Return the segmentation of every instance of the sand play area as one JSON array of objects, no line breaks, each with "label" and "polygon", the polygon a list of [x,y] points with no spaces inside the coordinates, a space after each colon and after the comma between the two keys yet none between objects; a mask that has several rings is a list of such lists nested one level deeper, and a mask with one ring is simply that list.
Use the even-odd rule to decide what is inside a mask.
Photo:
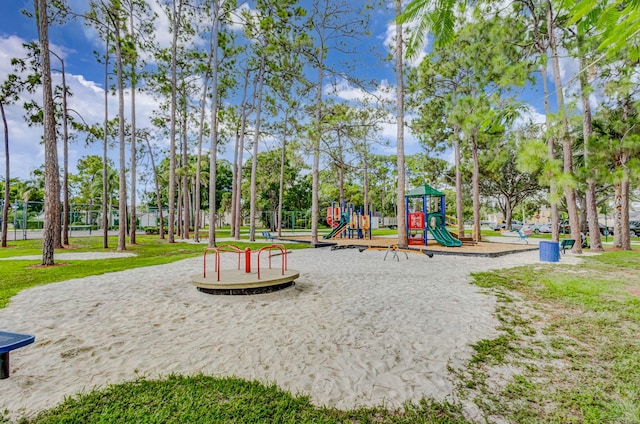
[{"label": "sand play area", "polygon": [[[441,400],[453,393],[453,383],[447,367],[462,367],[474,352],[469,344],[496,336],[498,323],[494,315],[497,300],[470,283],[469,273],[538,262],[538,251],[518,253],[495,258],[438,256],[432,258],[410,253],[408,259],[382,261],[386,252],[349,249],[332,251],[327,248],[294,251],[289,257],[289,267],[301,271],[295,286],[275,293],[246,296],[209,295],[197,291],[188,278],[202,269],[202,258],[56,283],[21,291],[0,314],[0,329],[36,335],[36,342],[11,353],[11,377],[0,381],[0,410],[8,409],[11,418],[32,414],[60,403],[65,396],[142,376],[154,378],[172,373],[232,376],[275,383],[291,392],[309,395],[315,404],[347,408],[372,405],[401,406],[404,401],[430,397]],[[562,256],[562,264],[578,260],[570,255]]]}]

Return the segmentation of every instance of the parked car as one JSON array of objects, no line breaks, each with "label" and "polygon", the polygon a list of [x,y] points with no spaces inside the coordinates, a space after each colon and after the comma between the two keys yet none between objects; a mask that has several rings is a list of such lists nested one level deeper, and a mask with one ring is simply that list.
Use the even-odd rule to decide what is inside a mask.
[{"label": "parked car", "polygon": [[[571,233],[571,229],[568,220],[564,220],[559,223],[559,232],[563,234],[569,234]],[[608,227],[604,225],[599,223],[599,230],[601,235],[603,236],[612,235],[613,233],[613,229],[612,227]],[[587,224],[587,230],[588,228],[588,222]]]},{"label": "parked car", "polygon": [[[629,226],[629,233],[630,237],[640,237],[640,225],[640,221],[630,221]],[[609,236],[614,234],[614,228],[613,226],[608,228],[609,232]]]},{"label": "parked car", "polygon": [[552,228],[551,224],[538,224],[533,226],[533,230],[535,234],[544,233],[550,233],[552,232]]},{"label": "parked car", "polygon": [[612,234],[613,234],[613,229],[612,227],[608,227],[602,224],[599,224],[599,228],[601,235],[606,236]]},{"label": "parked car", "polygon": [[[612,234],[613,234],[613,228],[605,226],[605,225],[599,223],[599,231],[602,236],[606,236]],[[589,224],[587,222],[587,230]]]},{"label": "parked car", "polygon": [[[513,231],[517,231],[521,229],[523,225],[524,224],[520,221],[516,220],[512,220],[511,223],[511,230]],[[495,231],[499,231],[505,229],[506,229],[506,223],[507,222],[503,221],[495,224],[493,228]]]}]

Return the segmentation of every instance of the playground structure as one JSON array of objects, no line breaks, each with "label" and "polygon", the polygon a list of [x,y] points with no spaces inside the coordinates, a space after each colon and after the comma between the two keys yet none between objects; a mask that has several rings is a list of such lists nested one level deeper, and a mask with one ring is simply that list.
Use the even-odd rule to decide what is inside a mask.
[{"label": "playground structure", "polygon": [[462,242],[453,236],[446,228],[445,199],[445,194],[426,184],[423,184],[405,194],[406,210],[406,220],[408,240],[408,245],[416,245],[427,246],[428,242],[428,233],[430,233],[436,242],[444,246],[451,247],[458,247],[462,246]]},{"label": "playground structure", "polygon": [[322,239],[331,239],[336,237],[352,239],[372,239],[371,224],[371,212],[365,214],[362,207],[356,208],[352,203],[342,202],[332,202],[331,206],[327,208],[327,223],[333,230]]},{"label": "playground structure", "polygon": [[[210,294],[253,294],[266,293],[283,289],[293,285],[295,279],[299,277],[299,271],[288,268],[287,260],[288,252],[283,244],[272,244],[253,251],[249,247],[243,250],[231,244],[211,248],[206,248],[203,257],[203,273],[192,276],[192,282],[199,291]],[[221,269],[221,253],[228,253],[237,254],[237,269]],[[213,253],[214,259],[214,275],[207,275],[207,253]],[[273,257],[279,257],[281,261],[279,268],[272,267]],[[256,269],[252,269],[252,254],[256,255]],[[261,266],[261,258],[268,260],[267,268]]]}]

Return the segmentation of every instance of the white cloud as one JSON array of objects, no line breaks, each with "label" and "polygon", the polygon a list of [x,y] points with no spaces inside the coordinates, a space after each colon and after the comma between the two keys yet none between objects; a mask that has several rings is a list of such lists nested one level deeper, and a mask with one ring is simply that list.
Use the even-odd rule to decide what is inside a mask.
[{"label": "white cloud", "polygon": [[[566,49],[559,47],[558,50],[558,55],[559,75],[562,87],[565,104],[573,97],[579,96],[579,82],[577,76],[580,68],[578,60],[570,56]],[[550,55],[547,67],[547,75],[550,86],[551,93],[550,94],[552,99],[551,104],[552,110],[556,110],[557,106],[557,101],[555,93],[555,76],[553,68],[553,61]]]},{"label": "white cloud", "polygon": [[[37,128],[29,128],[23,117],[22,101],[9,105],[5,105],[5,110],[9,135],[9,149],[11,177],[17,176],[22,177],[28,176],[30,171],[40,166],[43,161],[43,152],[40,145],[42,131]],[[0,37],[0,82],[4,82],[9,74],[14,72],[10,59],[25,57],[27,53],[23,46],[24,40],[18,36]],[[5,161],[2,159],[0,167],[3,178],[6,171],[4,165]],[[6,152],[2,149],[2,156],[6,156]],[[25,98],[32,98],[28,94]],[[2,133],[4,134],[4,127]]]},{"label": "white cloud", "polygon": [[[153,24],[153,38],[156,48],[170,48],[172,40],[172,34],[170,30],[170,21],[163,7],[156,0],[147,0],[151,13],[156,15]],[[94,26],[86,25],[81,25],[86,40],[93,45],[96,50],[103,54],[105,47],[105,42],[103,38],[98,32]],[[87,5],[85,0],[76,1],[78,4],[74,10],[80,11],[85,10]],[[154,60],[147,51],[141,51],[142,59],[148,62],[153,62]]]},{"label": "white cloud", "polygon": [[27,54],[22,44],[26,42],[22,38],[15,36],[10,36],[8,37],[0,37],[0,77],[3,82],[9,73],[13,73],[13,67],[11,64],[11,58],[23,57]]},{"label": "white cloud", "polygon": [[154,13],[157,15],[154,24],[154,37],[157,47],[164,48],[168,48],[171,46],[172,40],[171,24],[169,18],[165,12],[164,8],[155,1],[148,1],[148,3]]},{"label": "white cloud", "polygon": [[[382,80],[376,90],[370,93],[361,88],[351,85],[345,80],[341,80],[333,85],[327,85],[324,89],[325,94],[334,96],[349,102],[368,103],[373,103],[382,101],[395,106],[396,93],[395,86],[389,84],[388,80]],[[387,141],[388,145],[379,146],[380,153],[389,154],[397,154],[397,129],[396,118],[391,111],[385,122],[381,124],[381,131],[379,135],[382,139]],[[405,127],[404,136],[404,141],[406,154],[413,154],[422,151],[421,147],[418,140],[408,127]],[[404,121],[408,122],[411,120],[411,116],[406,116]]]},{"label": "white cloud", "polygon": [[524,114],[517,118],[514,124],[517,127],[524,125],[533,124],[542,124],[546,122],[546,115],[537,111],[532,105],[528,105],[527,110]]},{"label": "white cloud", "polygon": [[256,11],[251,9],[247,2],[243,2],[240,6],[235,9],[231,14],[231,19],[230,28],[235,31],[243,31],[246,19],[243,15],[248,14],[252,16],[256,16]]},{"label": "white cloud", "polygon": [[[566,49],[560,47],[558,53],[558,59],[560,75],[564,98],[566,106],[572,104],[577,110],[582,111],[581,90],[579,78],[580,68],[579,60],[571,55]],[[605,88],[602,80],[597,78],[594,79],[592,74],[588,73],[590,89],[589,102],[593,112],[594,112],[605,103],[609,97],[605,93]],[[548,79],[550,83],[551,96],[553,100],[551,104],[552,110],[556,110],[557,104],[555,100],[555,82],[552,64],[550,59],[547,68]]]},{"label": "white cloud", "polygon": [[[397,125],[394,117],[390,115],[390,121],[381,124],[382,129],[380,135],[382,139],[388,142],[386,145],[378,145],[377,149],[379,153],[391,155],[397,154]],[[409,155],[421,152],[423,150],[418,140],[409,128],[405,127],[404,136],[404,140],[405,154]]]},{"label": "white cloud", "polygon": [[[44,151],[41,142],[43,130],[41,126],[29,127],[24,119],[23,101],[33,99],[40,103],[42,102],[42,92],[39,88],[34,94],[23,93],[20,102],[6,107],[7,120],[9,129],[10,151],[10,168],[12,178],[28,179],[32,171],[40,167],[44,162]],[[82,75],[76,75],[67,73],[66,79],[69,89],[73,95],[68,98],[68,106],[75,119],[79,113],[87,124],[103,123],[104,118],[104,90],[96,82],[88,80]],[[24,57],[26,53],[22,46],[24,40],[15,36],[0,38],[0,82],[5,80],[9,72],[14,71],[9,64],[12,57]],[[158,101],[146,92],[138,92],[136,96],[136,111],[138,128],[150,126],[150,120]],[[86,146],[84,134],[78,134],[78,139],[69,144],[69,161],[73,168],[78,159],[89,154],[101,154],[101,145]],[[109,96],[109,113],[111,119],[117,112],[117,96]],[[130,113],[130,94],[125,92],[125,115]],[[53,72],[53,84],[61,84],[61,74]],[[60,162],[62,160],[62,141],[58,140]],[[1,176],[5,173],[3,159],[0,165]],[[117,154],[113,148],[109,154],[115,159]]]},{"label": "white cloud", "polygon": [[[383,38],[383,44],[387,47],[391,54],[395,54],[395,50],[397,34],[397,30],[395,22],[389,22],[386,27],[386,31]],[[406,65],[413,67],[418,66],[426,56],[429,45],[428,38],[426,38],[427,41],[423,47],[413,59],[409,60],[406,57],[406,48],[403,49],[405,56],[404,60]],[[403,37],[405,46],[406,46],[407,40],[410,35],[411,27],[406,23],[403,27]]]},{"label": "white cloud", "polygon": [[354,86],[344,79],[340,79],[334,83],[325,85],[323,91],[325,95],[333,96],[351,102],[371,103],[382,102],[390,102],[395,101],[395,87],[390,86],[387,80],[382,80],[373,92],[369,92],[360,87]]}]

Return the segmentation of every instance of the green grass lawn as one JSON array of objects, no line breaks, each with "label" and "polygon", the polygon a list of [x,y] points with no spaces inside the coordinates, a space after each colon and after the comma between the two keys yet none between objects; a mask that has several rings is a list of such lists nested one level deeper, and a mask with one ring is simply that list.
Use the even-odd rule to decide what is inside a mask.
[{"label": "green grass lawn", "polygon": [[[499,337],[474,344],[476,353],[466,368],[452,371],[458,384],[457,399],[474,402],[486,420],[514,423],[639,423],[640,417],[640,252],[615,251],[585,258],[583,265],[540,264],[475,274],[473,283],[498,298],[497,315],[501,323]],[[408,403],[401,409],[388,409],[383,406],[344,411],[313,406],[307,397],[290,394],[277,387],[238,379],[199,375],[193,376],[174,375],[162,380],[136,380],[68,398],[58,406],[24,422],[42,423],[117,422],[176,423],[188,422],[221,423],[465,423],[461,405],[427,399],[416,403]],[[0,262],[0,298],[4,305],[17,291],[34,285],[117,270],[165,263],[201,254],[203,246],[181,243],[170,245],[154,237],[139,237],[139,245],[127,247],[138,257],[126,260],[66,261],[69,265],[42,269],[27,269],[24,261]],[[0,250],[1,257],[38,253],[38,242],[16,242],[15,247]],[[75,251],[102,251],[100,238],[73,239]]]},{"label": "green grass lawn", "polygon": [[426,400],[415,404],[408,404],[406,410],[389,410],[382,407],[356,409],[348,411],[314,407],[307,396],[295,396],[273,385],[265,385],[234,378],[218,378],[200,375],[189,377],[174,375],[162,380],[140,380],[112,386],[105,389],[67,399],[57,407],[42,413],[32,420],[23,419],[22,423],[218,423],[292,423],[429,423],[454,424],[467,422],[460,412],[460,407],[445,403],[440,404]]},{"label": "green grass lawn", "polygon": [[[579,266],[537,265],[477,274],[474,282],[499,297],[498,315],[505,330],[500,337],[476,345],[477,354],[468,368],[459,374],[462,391],[468,397],[475,398],[487,415],[505,419],[509,422],[605,423],[640,423],[640,287],[640,252],[617,251],[585,258],[585,264]],[[496,378],[506,369],[512,370],[512,376],[501,382]]]}]

